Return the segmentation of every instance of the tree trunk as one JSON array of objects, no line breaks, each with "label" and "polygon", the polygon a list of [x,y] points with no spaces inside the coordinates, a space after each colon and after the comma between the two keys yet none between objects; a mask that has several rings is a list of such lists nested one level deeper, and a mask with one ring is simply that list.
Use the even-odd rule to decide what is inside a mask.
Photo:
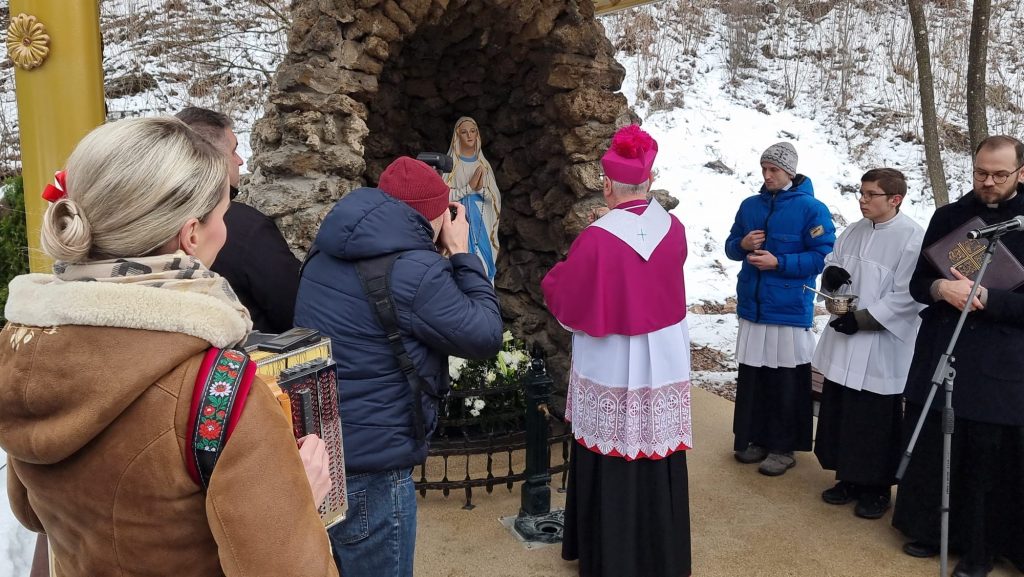
[{"label": "tree trunk", "polygon": [[913,31],[922,111],[922,119],[927,168],[936,207],[948,204],[949,200],[938,136],[933,75],[930,60],[929,38],[922,0],[908,0],[908,4]]},{"label": "tree trunk", "polygon": [[969,137],[972,149],[988,136],[986,84],[987,60],[987,52],[991,6],[991,0],[974,0],[969,47],[967,75],[967,116]]}]

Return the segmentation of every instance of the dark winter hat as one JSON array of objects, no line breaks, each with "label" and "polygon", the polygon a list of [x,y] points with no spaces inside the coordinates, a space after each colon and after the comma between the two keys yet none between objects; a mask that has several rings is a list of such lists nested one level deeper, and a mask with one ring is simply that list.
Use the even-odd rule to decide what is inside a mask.
[{"label": "dark winter hat", "polygon": [[403,156],[393,161],[382,173],[379,180],[379,189],[398,200],[407,204],[429,220],[433,220],[438,217],[447,209],[449,200],[449,187],[434,170],[424,163],[409,157]]},{"label": "dark winter hat", "polygon": [[763,153],[760,159],[761,163],[769,163],[780,168],[791,176],[795,176],[797,169],[798,155],[793,145],[788,142],[779,142],[767,148]]}]

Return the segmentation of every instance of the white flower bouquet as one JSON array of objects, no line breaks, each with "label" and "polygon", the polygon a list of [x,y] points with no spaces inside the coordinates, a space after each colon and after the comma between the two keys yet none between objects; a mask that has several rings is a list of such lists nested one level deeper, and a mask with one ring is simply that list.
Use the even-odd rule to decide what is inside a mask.
[{"label": "white flower bouquet", "polygon": [[520,416],[524,407],[522,388],[524,378],[528,373],[531,359],[522,342],[514,338],[507,330],[503,336],[503,347],[495,357],[484,360],[469,360],[449,356],[448,366],[452,392],[444,416],[453,424],[461,424],[482,416],[512,418]]}]

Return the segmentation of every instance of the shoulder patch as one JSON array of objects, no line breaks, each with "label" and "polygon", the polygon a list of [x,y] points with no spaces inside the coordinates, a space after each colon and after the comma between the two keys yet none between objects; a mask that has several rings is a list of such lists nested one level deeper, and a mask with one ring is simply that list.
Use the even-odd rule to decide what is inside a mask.
[{"label": "shoulder patch", "polygon": [[812,238],[816,238],[822,236],[825,232],[823,225],[819,225],[810,229],[809,233]]}]

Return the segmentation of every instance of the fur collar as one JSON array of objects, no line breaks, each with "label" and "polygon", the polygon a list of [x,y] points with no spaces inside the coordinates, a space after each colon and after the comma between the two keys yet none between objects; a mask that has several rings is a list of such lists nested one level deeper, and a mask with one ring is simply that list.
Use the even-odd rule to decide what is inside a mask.
[{"label": "fur collar", "polygon": [[65,282],[47,274],[29,274],[16,277],[9,285],[10,291],[4,314],[10,322],[39,327],[67,325],[101,326],[181,333],[202,339],[214,346],[224,348],[241,342],[247,335],[247,324],[237,311],[225,302],[207,295],[126,284],[115,284],[79,281]]}]

